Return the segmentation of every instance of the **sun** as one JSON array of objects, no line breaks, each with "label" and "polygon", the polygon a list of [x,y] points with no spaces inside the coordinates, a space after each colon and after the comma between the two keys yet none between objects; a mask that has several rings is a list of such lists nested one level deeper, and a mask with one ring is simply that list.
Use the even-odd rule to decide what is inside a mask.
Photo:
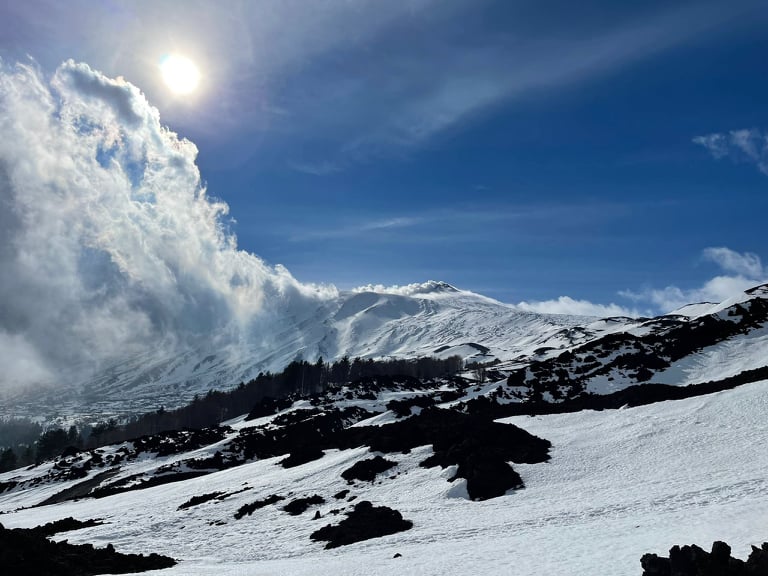
[{"label": "sun", "polygon": [[200,81],[200,71],[193,61],[183,56],[176,54],[172,54],[164,57],[160,64],[160,68],[163,79],[166,84],[171,91],[177,94],[190,94],[196,90]]}]

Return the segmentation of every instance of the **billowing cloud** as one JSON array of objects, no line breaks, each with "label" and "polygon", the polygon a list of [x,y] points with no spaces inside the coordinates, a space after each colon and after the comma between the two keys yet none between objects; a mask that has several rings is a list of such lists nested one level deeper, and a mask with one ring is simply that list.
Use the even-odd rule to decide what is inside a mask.
[{"label": "billowing cloud", "polygon": [[743,162],[753,164],[764,174],[768,175],[768,135],[758,130],[752,129],[743,129],[722,133],[715,133],[693,138],[693,142],[706,148],[715,159],[729,158],[737,162]]},{"label": "billowing cloud", "polygon": [[639,302],[649,303],[663,312],[669,312],[690,303],[703,302],[720,302],[760,283],[768,282],[768,272],[757,255],[749,252],[740,253],[725,247],[706,248],[702,253],[702,258],[718,265],[726,274],[718,275],[706,281],[702,286],[690,289],[682,289],[676,286],[668,286],[662,289],[647,288],[639,291],[626,290],[619,293],[624,297]]},{"label": "billowing cloud", "polygon": [[5,366],[2,382],[19,385],[58,381],[86,374],[121,356],[165,347],[170,352],[214,341],[220,344],[263,339],[287,311],[310,307],[335,294],[335,288],[301,285],[283,267],[271,267],[258,258],[237,248],[236,238],[226,230],[227,204],[208,197],[195,164],[197,147],[161,126],[159,115],[135,86],[122,80],[112,80],[84,65],[67,61],[49,79],[32,64],[0,65],[0,331],[0,365]]}]

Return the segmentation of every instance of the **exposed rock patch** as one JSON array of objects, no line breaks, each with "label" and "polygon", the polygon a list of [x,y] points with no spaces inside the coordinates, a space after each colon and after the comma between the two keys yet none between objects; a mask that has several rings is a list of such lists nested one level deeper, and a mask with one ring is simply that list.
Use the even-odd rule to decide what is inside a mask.
[{"label": "exposed rock patch", "polygon": [[180,510],[186,509],[218,498],[225,494],[224,492],[213,492],[211,493],[203,494],[198,496],[194,496],[180,505],[177,509]]},{"label": "exposed rock patch", "polygon": [[83,521],[78,520],[72,517],[68,517],[63,519],[50,522],[32,529],[39,534],[44,536],[49,537],[61,532],[71,531],[103,524],[102,521],[94,519]]},{"label": "exposed rock patch", "polygon": [[356,479],[364,481],[373,482],[377,474],[392,468],[398,464],[393,461],[385,459],[380,456],[359,461],[341,473],[342,478],[350,482]]},{"label": "exposed rock patch", "polygon": [[74,545],[64,542],[53,542],[47,539],[39,529],[6,529],[0,524],[0,564],[3,568],[4,573],[16,576],[38,576],[45,575],[68,576],[88,576],[102,574],[121,574],[168,568],[177,564],[174,559],[153,553],[148,556],[132,554],[122,554],[115,551],[111,544],[104,548],[94,548],[92,544]]},{"label": "exposed rock patch", "polygon": [[290,502],[283,507],[284,511],[291,515],[299,515],[306,511],[311,505],[317,505],[322,504],[326,501],[320,496],[316,494],[313,496],[295,499]]},{"label": "exposed rock patch", "polygon": [[278,502],[284,500],[284,497],[274,494],[262,499],[240,507],[234,515],[235,519],[240,519],[247,515],[251,515],[256,510]]},{"label": "exposed rock patch", "polygon": [[768,543],[763,543],[761,548],[753,547],[748,559],[744,561],[731,557],[731,549],[729,545],[723,542],[715,541],[709,553],[696,545],[676,546],[670,549],[668,558],[658,556],[654,554],[645,554],[641,559],[641,565],[643,569],[643,576],[768,576]]},{"label": "exposed rock patch", "polygon": [[329,549],[391,534],[408,530],[414,525],[411,521],[403,519],[401,513],[385,506],[375,507],[368,501],[362,501],[357,504],[352,512],[348,513],[346,518],[336,525],[327,525],[309,535],[312,540],[328,542],[324,548]]}]

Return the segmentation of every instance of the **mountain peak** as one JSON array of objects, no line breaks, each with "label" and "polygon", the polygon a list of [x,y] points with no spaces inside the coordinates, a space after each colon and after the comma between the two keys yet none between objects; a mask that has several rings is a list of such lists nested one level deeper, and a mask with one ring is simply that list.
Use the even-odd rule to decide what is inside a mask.
[{"label": "mountain peak", "polygon": [[384,294],[393,294],[407,296],[446,293],[457,293],[461,291],[453,286],[443,281],[428,280],[422,283],[414,283],[406,285],[395,285],[387,287],[382,285],[373,285],[371,284],[355,288],[353,292],[372,292]]}]

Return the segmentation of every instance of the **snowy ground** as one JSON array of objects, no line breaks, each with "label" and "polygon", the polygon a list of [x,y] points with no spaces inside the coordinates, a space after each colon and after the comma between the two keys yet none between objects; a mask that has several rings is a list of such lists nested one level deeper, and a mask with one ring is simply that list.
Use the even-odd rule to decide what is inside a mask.
[{"label": "snowy ground", "polygon": [[[6,527],[29,527],[71,515],[78,519],[103,518],[107,524],[60,535],[72,542],[113,543],[119,552],[158,552],[182,560],[175,568],[154,574],[185,575],[389,575],[393,573],[424,574],[637,575],[641,574],[639,559],[645,552],[665,553],[672,545],[695,543],[707,549],[716,538],[732,544],[734,556],[745,558],[750,546],[768,540],[768,451],[764,450],[768,434],[768,380],[713,395],[622,410],[506,419],[553,442],[552,460],[546,464],[516,465],[528,488],[483,502],[468,502],[462,480],[449,484],[450,470],[419,468],[417,464],[431,449],[427,447],[394,457],[400,464],[374,484],[362,483],[350,487],[338,474],[354,462],[369,455],[364,449],[328,452],[323,459],[288,470],[275,465],[280,458],[256,462],[195,479],[95,500],[90,499],[3,514],[0,520]],[[395,508],[415,523],[412,530],[328,551],[309,539],[310,532],[341,517],[329,514],[331,509],[352,505],[331,496],[346,487],[359,498]],[[238,507],[274,493],[291,498],[319,493],[327,502],[294,518],[275,506],[267,506],[238,521],[232,517]],[[252,488],[221,501],[212,501],[178,512],[177,507],[192,496],[217,491],[232,492],[244,488]],[[0,510],[10,511],[35,500],[35,488],[16,494],[0,495]],[[311,520],[318,508],[324,518]]]}]

